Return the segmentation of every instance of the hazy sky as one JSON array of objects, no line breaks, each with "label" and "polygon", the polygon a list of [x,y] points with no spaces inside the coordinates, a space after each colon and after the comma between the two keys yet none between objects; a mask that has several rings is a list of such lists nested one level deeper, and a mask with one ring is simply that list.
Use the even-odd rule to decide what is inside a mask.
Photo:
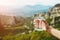
[{"label": "hazy sky", "polygon": [[[52,6],[58,3],[60,3],[60,0],[0,0],[0,12],[8,12],[13,9],[15,9],[16,6],[16,8],[26,5],[33,5],[37,4],[46,5],[51,5]],[[0,13],[0,14],[4,14],[5,15],[7,13]],[[10,12],[9,16],[11,14]]]},{"label": "hazy sky", "polygon": [[8,9],[16,6],[18,7],[18,6],[31,5],[39,4],[48,5],[54,5],[58,3],[60,3],[60,0],[0,0],[0,11],[5,11],[10,10]]},{"label": "hazy sky", "polygon": [[60,3],[60,0],[0,0],[0,6],[3,6],[1,5],[6,6],[13,6],[22,5],[20,6],[27,5],[32,5],[37,4],[50,5],[54,5],[58,3]]}]

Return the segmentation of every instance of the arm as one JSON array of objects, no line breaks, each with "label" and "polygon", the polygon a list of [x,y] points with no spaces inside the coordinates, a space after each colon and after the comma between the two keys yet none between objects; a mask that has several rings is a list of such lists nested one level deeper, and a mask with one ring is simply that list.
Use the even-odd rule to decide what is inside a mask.
[{"label": "arm", "polygon": [[47,33],[48,32],[59,39],[60,39],[60,31],[56,29],[51,26],[50,27],[46,21],[43,21],[46,25],[45,24],[46,28]]},{"label": "arm", "polygon": [[51,27],[50,28],[50,32],[51,34],[59,39],[60,39],[60,31]]}]

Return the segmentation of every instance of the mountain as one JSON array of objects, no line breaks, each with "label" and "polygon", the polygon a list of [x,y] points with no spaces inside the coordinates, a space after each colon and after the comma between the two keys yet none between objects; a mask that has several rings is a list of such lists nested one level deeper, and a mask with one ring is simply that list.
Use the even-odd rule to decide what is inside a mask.
[{"label": "mountain", "polygon": [[24,16],[31,16],[37,13],[43,12],[47,12],[50,7],[53,7],[51,6],[39,5],[32,5],[34,6],[30,5],[26,5],[26,6],[19,8],[13,10],[17,15]]},{"label": "mountain", "polygon": [[0,25],[4,25],[3,26],[7,25],[11,25],[15,24],[15,18],[14,17],[16,16],[10,16],[4,15],[0,15]]}]

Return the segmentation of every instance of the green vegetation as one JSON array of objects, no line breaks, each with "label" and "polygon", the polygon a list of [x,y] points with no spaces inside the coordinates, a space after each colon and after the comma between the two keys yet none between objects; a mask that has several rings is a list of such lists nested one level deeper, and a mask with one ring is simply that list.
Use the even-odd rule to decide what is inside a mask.
[{"label": "green vegetation", "polygon": [[55,20],[54,24],[51,24],[52,18],[49,18],[49,16],[46,20],[49,25],[56,25],[53,27],[59,30],[60,30],[60,17],[56,17]]},{"label": "green vegetation", "polygon": [[48,17],[46,20],[49,25],[51,25],[50,22],[51,24],[52,18]]},{"label": "green vegetation", "polygon": [[38,31],[34,32],[33,32],[29,34],[23,34],[11,35],[7,35],[3,37],[3,40],[59,40],[48,33],[44,31],[36,32]]},{"label": "green vegetation", "polygon": [[[59,40],[47,32],[44,31],[35,31],[35,32],[33,31],[33,24],[32,21],[33,21],[33,18],[30,17],[27,17],[27,18],[22,18],[22,19],[20,18],[18,21],[16,21],[16,25],[13,25],[12,27],[6,29],[5,33],[7,33],[7,35],[5,35],[2,37],[2,40]],[[50,24],[50,21],[53,19],[48,18],[46,20]],[[29,33],[29,30],[32,31]],[[28,29],[28,27],[30,28]],[[17,23],[17,22],[19,22]],[[21,20],[20,19],[21,19]],[[26,26],[26,27],[25,27]],[[57,28],[58,29],[58,28]]]},{"label": "green vegetation", "polygon": [[58,17],[56,17],[55,20],[55,26],[56,28],[60,28],[60,16]]}]

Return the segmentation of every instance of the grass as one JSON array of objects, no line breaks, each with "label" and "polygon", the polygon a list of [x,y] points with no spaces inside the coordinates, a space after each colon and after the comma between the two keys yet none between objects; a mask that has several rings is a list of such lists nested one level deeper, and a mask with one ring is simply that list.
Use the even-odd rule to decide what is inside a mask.
[{"label": "grass", "polygon": [[14,35],[7,35],[3,37],[3,40],[58,40],[58,39],[54,37],[47,32],[43,31],[38,31],[40,32],[37,31],[35,32],[33,32],[29,34],[21,34],[21,33]]}]

